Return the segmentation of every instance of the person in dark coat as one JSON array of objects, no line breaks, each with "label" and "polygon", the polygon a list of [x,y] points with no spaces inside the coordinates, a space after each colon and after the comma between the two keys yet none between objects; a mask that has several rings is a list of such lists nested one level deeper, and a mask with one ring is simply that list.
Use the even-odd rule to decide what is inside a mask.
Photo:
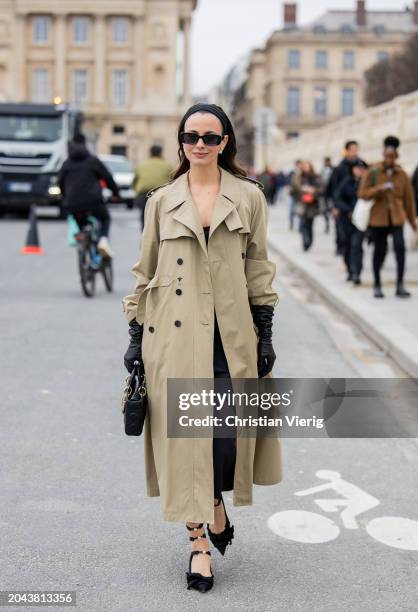
[{"label": "person in dark coat", "polygon": [[345,238],[344,243],[344,258],[348,274],[347,281],[352,281],[356,286],[361,283],[360,277],[362,269],[363,255],[363,241],[365,233],[357,229],[351,221],[352,214],[358,198],[357,193],[360,180],[368,167],[364,161],[360,159],[353,163],[351,175],[347,175],[336,189],[334,195],[334,201],[336,208],[341,212],[339,217],[341,226]]},{"label": "person in dark coat", "polygon": [[264,190],[264,194],[269,205],[271,205],[274,203],[274,199],[276,192],[276,176],[270,169],[266,167],[262,173],[258,175],[257,179],[263,186]]},{"label": "person in dark coat", "polygon": [[98,245],[99,252],[107,257],[113,257],[108,238],[111,222],[111,218],[103,198],[101,182],[102,179],[112,192],[114,200],[120,198],[118,188],[110,172],[102,162],[87,150],[85,136],[80,133],[75,135],[73,140],[68,143],[69,158],[64,162],[59,174],[58,181],[64,200],[64,205],[69,214],[73,215],[80,228],[86,223],[87,218],[90,214],[100,221],[100,237]]},{"label": "person in dark coat", "polygon": [[340,212],[336,206],[334,198],[334,195],[338,187],[346,177],[352,175],[352,170],[353,164],[358,160],[358,143],[353,140],[346,142],[344,157],[339,164],[335,167],[333,171],[326,189],[326,197],[332,200],[334,204],[333,213],[335,219],[336,229],[336,255],[344,255],[345,250],[344,243],[345,238],[343,230],[343,225],[340,221]]}]

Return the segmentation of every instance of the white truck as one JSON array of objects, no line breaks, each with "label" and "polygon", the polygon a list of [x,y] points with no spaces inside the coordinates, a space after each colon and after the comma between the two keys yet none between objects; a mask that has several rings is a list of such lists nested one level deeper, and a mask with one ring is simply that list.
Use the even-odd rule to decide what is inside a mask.
[{"label": "white truck", "polygon": [[65,104],[0,103],[0,211],[16,211],[26,215],[32,203],[41,206],[58,206],[60,214],[64,215],[60,190],[57,184],[57,175],[67,156],[67,143],[81,127],[82,115],[79,111]]}]

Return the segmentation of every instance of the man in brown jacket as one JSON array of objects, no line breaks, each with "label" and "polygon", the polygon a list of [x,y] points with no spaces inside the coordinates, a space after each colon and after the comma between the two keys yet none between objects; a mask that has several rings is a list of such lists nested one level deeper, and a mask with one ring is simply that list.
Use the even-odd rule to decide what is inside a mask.
[{"label": "man in brown jacket", "polygon": [[387,251],[387,235],[392,235],[397,264],[397,275],[396,296],[403,298],[410,297],[410,293],[405,289],[403,282],[405,263],[405,245],[403,233],[403,225],[407,219],[414,230],[418,233],[418,226],[416,216],[416,205],[412,185],[408,176],[405,172],[396,162],[398,155],[399,139],[393,136],[385,138],[383,153],[384,158],[382,162],[374,166],[366,173],[361,182],[359,189],[358,196],[366,200],[374,200],[369,219],[369,227],[374,245],[373,263],[374,279],[374,296],[379,299],[384,297],[381,286],[380,273]]}]

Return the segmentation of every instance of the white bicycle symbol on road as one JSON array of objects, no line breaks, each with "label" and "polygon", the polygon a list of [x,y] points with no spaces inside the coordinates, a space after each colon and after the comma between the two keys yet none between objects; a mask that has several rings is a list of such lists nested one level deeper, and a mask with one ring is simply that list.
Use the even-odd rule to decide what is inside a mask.
[{"label": "white bicycle symbol on road", "polygon": [[[355,485],[342,479],[339,472],[331,470],[318,470],[315,476],[329,482],[307,489],[296,492],[295,496],[305,496],[331,489],[343,497],[328,499],[314,499],[315,503],[325,512],[332,513],[341,511],[340,516],[343,526],[347,529],[356,529],[360,527],[357,517],[380,504],[380,501]],[[340,528],[333,520],[320,514],[303,510],[290,510],[274,513],[267,521],[270,529],[276,534],[284,538],[298,542],[311,544],[328,542],[337,538],[340,533]],[[368,534],[378,541],[388,546],[405,550],[418,550],[418,521],[402,517],[392,516],[383,516],[372,519],[364,525]]]}]

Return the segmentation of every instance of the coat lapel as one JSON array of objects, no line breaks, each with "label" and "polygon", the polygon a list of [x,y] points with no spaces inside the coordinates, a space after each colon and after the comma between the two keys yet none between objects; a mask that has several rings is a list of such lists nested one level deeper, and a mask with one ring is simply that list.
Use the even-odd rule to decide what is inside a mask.
[{"label": "coat lapel", "polygon": [[[220,190],[215,203],[209,237],[210,238],[218,226],[224,221],[229,231],[240,230],[244,227],[237,210],[239,203],[239,189],[236,183],[237,179],[228,172],[221,168],[221,179]],[[177,179],[174,190],[170,195],[171,202],[166,209],[167,212],[174,211],[172,215],[174,219],[190,229],[195,235],[205,253],[207,253],[206,244],[202,225],[198,211],[192,197],[188,183],[187,172]]]},{"label": "coat lapel", "polygon": [[238,230],[244,227],[237,211],[239,204],[239,189],[237,186],[237,179],[221,167],[221,181],[219,194],[215,204],[209,237],[213,234],[217,227],[224,221],[229,231]]},{"label": "coat lapel", "polygon": [[203,229],[197,209],[193,201],[188,184],[187,172],[178,178],[175,185],[173,185],[173,190],[170,194],[170,202],[166,209],[167,213],[172,211],[172,218],[188,228],[194,233],[200,245],[206,254],[207,252]]}]

